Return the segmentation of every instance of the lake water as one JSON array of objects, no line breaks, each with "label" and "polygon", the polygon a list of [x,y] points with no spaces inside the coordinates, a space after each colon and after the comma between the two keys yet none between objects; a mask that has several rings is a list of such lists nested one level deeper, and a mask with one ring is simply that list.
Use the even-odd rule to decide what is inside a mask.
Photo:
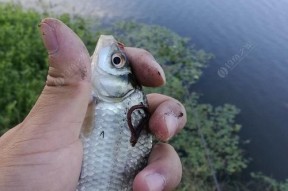
[{"label": "lake water", "polygon": [[246,146],[247,154],[253,158],[249,170],[260,171],[279,179],[288,178],[288,167],[287,163],[288,155],[288,10],[288,0],[260,0],[256,1],[222,0],[213,1],[205,0],[187,0],[177,1],[169,0],[163,1],[145,0],[124,0],[120,1],[94,0],[79,1],[63,0],[22,0],[27,5],[34,5],[43,6],[54,12],[71,12],[108,19],[132,19],[137,21],[165,26],[183,36],[191,38],[196,47],[213,53],[216,57],[205,71],[199,82],[195,85],[193,90],[203,94],[201,102],[210,103],[214,105],[220,105],[226,103],[234,104],[242,110],[236,121],[244,126],[241,132],[242,139],[248,139],[252,142]]}]

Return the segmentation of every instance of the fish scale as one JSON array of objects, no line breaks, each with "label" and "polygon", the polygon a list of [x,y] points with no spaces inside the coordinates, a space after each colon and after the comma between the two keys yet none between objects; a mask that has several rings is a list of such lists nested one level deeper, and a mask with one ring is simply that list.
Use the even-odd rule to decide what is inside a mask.
[{"label": "fish scale", "polygon": [[[124,191],[132,190],[133,181],[137,173],[144,168],[147,163],[148,157],[152,147],[152,136],[148,132],[144,127],[137,136],[135,146],[131,142],[131,138],[136,138],[132,131],[138,132],[138,128],[140,128],[143,119],[147,118],[148,114],[144,108],[147,107],[146,97],[141,90],[140,85],[134,86],[135,82],[128,81],[134,78],[128,78],[132,73],[128,61],[123,67],[123,72],[118,68],[114,69],[111,60],[114,54],[121,51],[117,44],[116,40],[111,36],[101,36],[98,41],[96,49],[92,58],[92,84],[95,83],[92,89],[94,98],[94,112],[92,116],[92,126],[89,127],[90,131],[88,133],[82,130],[80,137],[82,141],[84,150],[83,155],[83,159],[80,177],[78,182],[77,191],[95,191],[99,190],[104,191]],[[110,87],[116,86],[114,91],[106,87]],[[129,127],[129,121],[128,116],[130,114],[131,124]],[[137,108],[133,110],[133,106],[137,106]],[[115,75],[112,73],[115,69]],[[105,87],[101,88],[102,84]],[[127,79],[125,76],[127,74]]]}]

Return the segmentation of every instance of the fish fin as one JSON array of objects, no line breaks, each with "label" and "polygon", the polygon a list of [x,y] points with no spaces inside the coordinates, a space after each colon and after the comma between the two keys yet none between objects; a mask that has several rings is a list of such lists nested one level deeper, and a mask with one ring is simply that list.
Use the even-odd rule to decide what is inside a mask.
[{"label": "fish fin", "polygon": [[92,100],[92,102],[90,102],[87,108],[86,114],[83,122],[81,131],[84,136],[85,137],[89,136],[92,131],[94,127],[94,125],[95,119],[94,121],[95,107],[96,103],[95,100]]}]

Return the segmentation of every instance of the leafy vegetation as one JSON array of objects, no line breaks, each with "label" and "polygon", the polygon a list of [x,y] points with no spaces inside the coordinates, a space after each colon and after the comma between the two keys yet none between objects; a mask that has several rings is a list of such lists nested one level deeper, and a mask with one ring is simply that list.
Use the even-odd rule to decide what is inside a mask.
[{"label": "leafy vegetation", "polygon": [[45,58],[47,57],[37,30],[37,26],[40,16],[38,13],[31,11],[24,12],[18,7],[9,5],[7,6],[0,6],[0,24],[1,28],[0,33],[0,88],[1,95],[0,100],[0,105],[1,109],[0,114],[0,122],[1,132],[3,132],[23,119],[35,101],[36,97],[40,92],[45,80],[46,69]]},{"label": "leafy vegetation", "polygon": [[[196,83],[207,63],[213,56],[201,50],[196,50],[189,45],[189,39],[183,38],[163,27],[127,22],[115,22],[112,26],[98,27],[96,31],[91,29],[92,25],[81,17],[76,17],[72,19],[66,14],[58,17],[77,33],[87,46],[90,53],[93,49],[100,33],[111,33],[119,40],[129,46],[134,46],[144,48],[152,52],[165,71],[167,80],[166,86],[156,89],[146,89],[147,92],[155,91],[169,95],[181,101],[187,109],[188,121],[182,133],[177,136],[171,142],[179,153],[183,164],[183,178],[178,190],[204,190],[215,190],[215,183],[212,176],[217,177],[222,188],[226,190],[272,190],[278,191],[287,190],[288,182],[280,183],[261,174],[254,174],[254,182],[247,186],[236,179],[247,166],[248,161],[243,156],[242,151],[239,146],[240,142],[238,133],[242,127],[234,122],[235,117],[240,111],[234,106],[227,104],[217,107],[212,107],[211,105],[198,103],[198,95],[190,91],[192,84]],[[23,11],[21,7],[14,5],[0,4],[0,90],[1,94],[0,101],[0,135],[16,124],[22,121],[29,111],[43,88],[47,71],[47,56],[38,33],[37,24],[48,13],[40,14],[31,10]]]}]

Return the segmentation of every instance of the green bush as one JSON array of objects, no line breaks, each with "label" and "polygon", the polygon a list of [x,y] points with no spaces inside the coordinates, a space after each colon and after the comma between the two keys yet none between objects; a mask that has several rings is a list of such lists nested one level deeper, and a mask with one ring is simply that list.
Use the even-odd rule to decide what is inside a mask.
[{"label": "green bush", "polygon": [[38,13],[31,11],[23,12],[20,7],[11,5],[3,6],[0,6],[0,67],[0,90],[1,94],[0,101],[0,105],[1,109],[0,114],[0,122],[1,132],[3,132],[12,126],[20,122],[30,110],[31,106],[35,101],[36,96],[40,93],[42,87],[45,81],[46,65],[46,55],[40,38],[38,33],[37,26],[41,17]]}]

